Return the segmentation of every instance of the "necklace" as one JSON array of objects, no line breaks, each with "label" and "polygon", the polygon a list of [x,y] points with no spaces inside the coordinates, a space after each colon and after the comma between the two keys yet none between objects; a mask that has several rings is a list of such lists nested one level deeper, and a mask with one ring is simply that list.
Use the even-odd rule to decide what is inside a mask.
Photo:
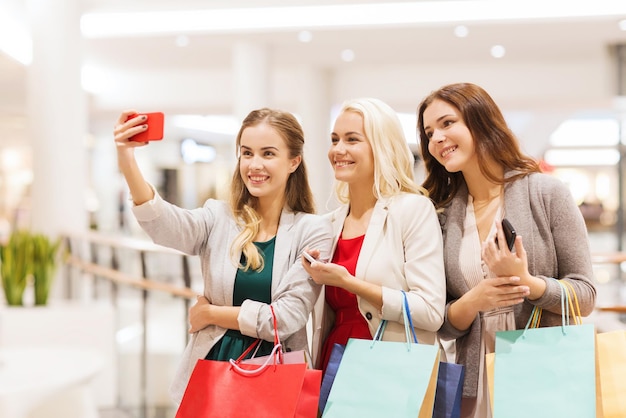
[{"label": "necklace", "polygon": [[480,202],[472,201],[475,220],[481,242],[483,242],[488,236],[501,203],[501,193],[499,193],[489,197],[488,199]]}]

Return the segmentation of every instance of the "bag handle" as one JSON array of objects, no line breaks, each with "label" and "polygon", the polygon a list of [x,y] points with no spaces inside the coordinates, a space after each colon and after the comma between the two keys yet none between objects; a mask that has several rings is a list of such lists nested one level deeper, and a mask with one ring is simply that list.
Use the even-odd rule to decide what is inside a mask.
[{"label": "bag handle", "polygon": [[582,325],[582,316],[577,295],[573,286],[570,282],[563,280],[559,280],[559,283],[565,286],[568,297],[569,308],[573,313],[574,325]]},{"label": "bag handle", "polygon": [[413,342],[417,344],[418,342],[417,338],[410,313],[410,310],[407,296],[404,290],[401,290],[403,297],[404,308],[403,311],[405,326],[405,332],[407,337],[407,341],[410,341],[409,328],[413,338]]},{"label": "bag handle", "polygon": [[231,359],[229,361],[233,369],[237,372],[243,375],[248,376],[256,376],[260,374],[272,363],[276,366],[276,358],[277,354],[281,349],[281,344],[276,344],[264,363],[257,368],[243,369],[239,364],[239,360],[235,360]]},{"label": "bag handle", "polygon": [[251,376],[255,376],[263,372],[273,359],[274,365],[283,363],[283,358],[282,345],[279,338],[277,325],[277,321],[273,306],[270,303],[270,309],[272,317],[274,332],[274,346],[271,353],[267,358],[266,361],[257,368],[253,369],[244,369],[239,366],[240,362],[245,358],[250,351],[256,347],[257,351],[260,346],[261,339],[256,339],[236,360],[230,359],[231,366],[238,372],[244,375]]},{"label": "bag handle", "polygon": [[[562,328],[563,334],[567,334],[565,327],[570,325],[570,318],[572,318],[575,325],[582,325],[582,317],[577,296],[572,284],[564,280],[557,280],[561,291],[561,304]],[[535,306],[534,307],[525,329],[532,328],[538,328],[540,323],[542,312],[542,308]]]},{"label": "bag handle", "polygon": [[[418,342],[413,325],[408,302],[408,299],[404,290],[401,290],[403,298],[402,311],[406,339],[407,345],[407,351],[411,351],[411,344],[413,343],[417,344]],[[370,346],[371,349],[376,342],[381,340],[387,325],[388,320],[381,320],[379,325],[373,338],[372,344]]]}]

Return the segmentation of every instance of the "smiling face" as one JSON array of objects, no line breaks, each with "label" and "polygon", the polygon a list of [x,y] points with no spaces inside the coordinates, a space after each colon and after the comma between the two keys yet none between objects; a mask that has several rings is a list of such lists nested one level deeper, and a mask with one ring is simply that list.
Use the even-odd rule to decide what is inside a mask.
[{"label": "smiling face", "polygon": [[360,114],[349,111],[340,114],[337,118],[331,136],[331,146],[328,152],[328,157],[335,174],[335,179],[349,184],[362,183],[372,183],[374,178],[374,158],[371,145],[367,139],[364,130],[363,118]]},{"label": "smiling face", "polygon": [[478,168],[478,161],[473,137],[457,108],[442,100],[436,99],[424,110],[423,115],[424,130],[429,140],[428,145],[429,153],[449,172],[461,172]]},{"label": "smiling face", "polygon": [[287,181],[291,173],[295,171],[301,160],[300,156],[292,158],[284,140],[274,128],[264,122],[256,125],[245,128],[241,135],[239,150],[240,154],[239,169],[241,177],[250,194],[258,198],[260,203],[264,201],[272,202],[277,199],[284,200]]}]

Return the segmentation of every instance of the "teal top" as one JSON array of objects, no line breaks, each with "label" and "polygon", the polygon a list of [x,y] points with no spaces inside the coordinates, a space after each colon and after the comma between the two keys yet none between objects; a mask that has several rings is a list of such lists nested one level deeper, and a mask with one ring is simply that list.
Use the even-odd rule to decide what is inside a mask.
[{"label": "teal top", "polygon": [[[241,306],[244,300],[248,299],[271,304],[271,296],[272,272],[275,246],[275,236],[267,242],[254,242],[264,258],[264,268],[260,271],[250,269],[246,271],[238,269],[235,279],[233,297],[233,306]],[[227,361],[231,359],[236,359],[257,339],[242,334],[237,330],[228,329],[225,334],[212,348],[205,358],[211,360]],[[255,356],[262,356],[270,354],[274,345],[273,341],[261,341],[260,346],[256,352]],[[242,253],[241,264],[245,263],[245,257]],[[253,353],[250,353],[246,358],[251,357]]]}]

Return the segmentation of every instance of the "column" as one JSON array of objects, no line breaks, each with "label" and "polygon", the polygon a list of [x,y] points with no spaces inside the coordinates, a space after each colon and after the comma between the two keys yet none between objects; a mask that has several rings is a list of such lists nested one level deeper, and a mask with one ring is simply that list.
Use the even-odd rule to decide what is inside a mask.
[{"label": "column", "polygon": [[85,142],[87,127],[86,98],[81,86],[82,42],[80,30],[80,0],[27,0],[33,44],[33,60],[28,72],[28,95],[30,138],[33,150],[33,170],[34,176],[31,194],[31,217],[33,230],[53,235],[65,232],[79,232],[87,229],[88,222],[85,201],[87,172],[86,167],[87,152]]},{"label": "column", "polygon": [[309,179],[315,200],[317,212],[323,214],[333,209],[338,205],[334,197],[334,175],[327,156],[330,145],[330,133],[332,128],[331,113],[332,102],[331,98],[330,75],[327,70],[307,67],[301,69],[301,75],[298,106],[298,112],[302,119],[302,123],[305,134],[305,158]]},{"label": "column", "polygon": [[270,106],[269,99],[270,82],[268,53],[265,46],[247,42],[241,42],[236,44],[233,50],[233,90],[234,94],[233,101],[233,111],[236,118],[241,121],[251,110],[266,106]]}]

